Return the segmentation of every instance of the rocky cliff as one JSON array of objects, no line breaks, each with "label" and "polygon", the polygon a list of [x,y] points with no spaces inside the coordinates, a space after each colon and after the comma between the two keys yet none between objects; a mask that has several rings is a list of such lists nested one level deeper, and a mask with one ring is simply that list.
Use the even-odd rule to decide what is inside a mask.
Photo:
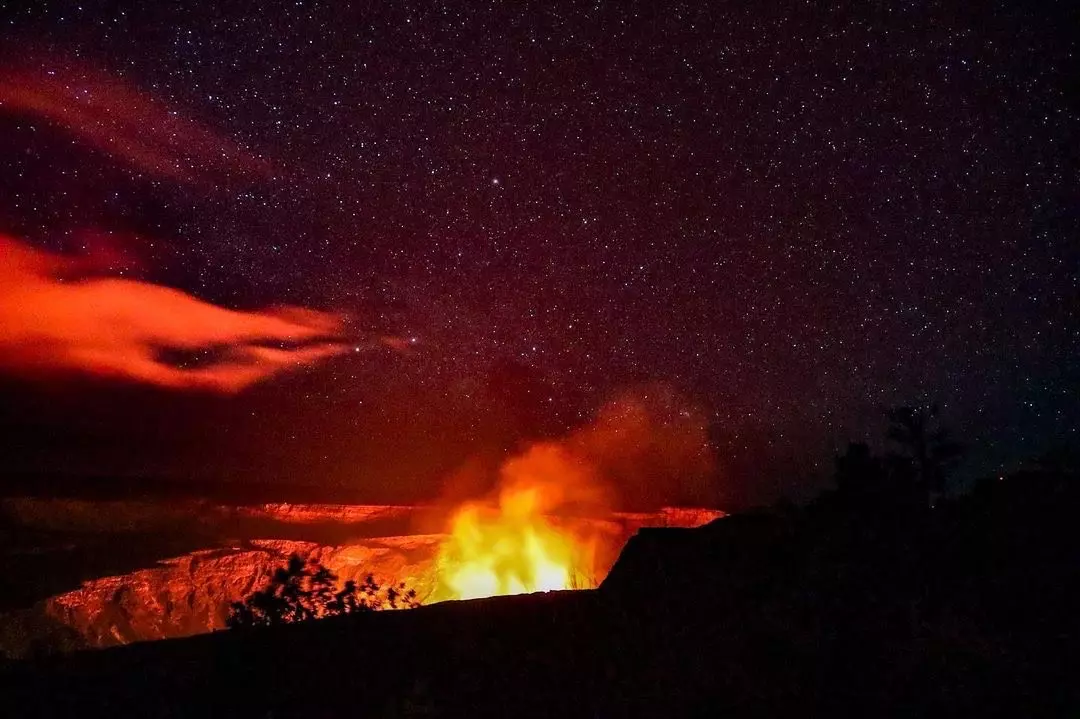
[{"label": "rocky cliff", "polygon": [[243,547],[198,551],[133,573],[86,582],[82,588],[46,600],[40,608],[49,616],[76,630],[88,645],[96,647],[204,633],[225,627],[229,604],[261,588],[293,552],[330,568],[341,580],[361,579],[371,573],[383,581],[406,581],[421,593],[439,537],[432,535],[387,538],[341,547],[321,546],[315,543],[283,540],[254,541]]}]

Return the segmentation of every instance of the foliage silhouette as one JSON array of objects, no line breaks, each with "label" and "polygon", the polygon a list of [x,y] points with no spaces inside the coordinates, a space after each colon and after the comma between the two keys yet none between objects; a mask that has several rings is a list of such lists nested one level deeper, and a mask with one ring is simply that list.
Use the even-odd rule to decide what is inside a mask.
[{"label": "foliage silhouette", "polygon": [[886,410],[888,423],[885,438],[893,447],[882,456],[875,455],[867,443],[850,442],[845,452],[835,456],[835,472],[836,492],[819,498],[818,502],[835,503],[848,509],[877,516],[884,512],[906,516],[935,505],[946,489],[949,474],[963,454],[963,447],[950,439],[948,431],[941,426],[937,406],[901,406]]},{"label": "foliage silhouette", "polygon": [[353,613],[389,609],[414,608],[419,605],[415,591],[407,588],[404,583],[386,586],[381,585],[369,574],[361,584],[349,579],[337,590],[337,576],[327,568],[315,562],[306,563],[298,554],[292,554],[285,566],[275,571],[267,587],[252,594],[243,601],[232,603],[226,624],[230,628],[244,628],[294,623]]},{"label": "foliage silhouette", "polygon": [[963,454],[963,447],[950,439],[949,432],[940,423],[938,405],[932,404],[927,406],[900,406],[888,410],[887,415],[889,423],[887,438],[897,446],[898,451],[891,453],[888,458],[896,472],[907,475],[923,491],[932,499],[945,491],[948,473]]}]

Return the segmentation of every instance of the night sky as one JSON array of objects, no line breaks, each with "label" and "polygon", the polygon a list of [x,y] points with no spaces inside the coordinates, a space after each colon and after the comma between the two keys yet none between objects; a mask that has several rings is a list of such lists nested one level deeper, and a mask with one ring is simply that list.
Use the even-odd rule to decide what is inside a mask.
[{"label": "night sky", "polygon": [[[273,169],[261,179],[179,182],[128,166],[45,121],[19,112],[0,115],[0,231],[43,248],[73,251],[88,229],[117,236],[145,267],[142,277],[230,307],[256,308],[285,302],[348,314],[355,351],[231,396],[185,393],[86,379],[44,383],[8,377],[0,387],[0,429],[8,438],[5,463],[14,469],[314,484],[377,500],[431,497],[454,467],[581,424],[614,392],[659,381],[705,410],[718,457],[717,502],[763,501],[817,487],[843,441],[881,435],[881,408],[901,402],[938,401],[955,434],[970,446],[967,472],[997,471],[1080,437],[1080,263],[1077,96],[1066,91],[1079,72],[1075,3],[856,2],[852,3],[622,3],[525,7],[524,3],[108,2],[4,3],[0,43],[96,66],[266,160]],[[383,335],[406,340],[404,352],[378,345]]]}]

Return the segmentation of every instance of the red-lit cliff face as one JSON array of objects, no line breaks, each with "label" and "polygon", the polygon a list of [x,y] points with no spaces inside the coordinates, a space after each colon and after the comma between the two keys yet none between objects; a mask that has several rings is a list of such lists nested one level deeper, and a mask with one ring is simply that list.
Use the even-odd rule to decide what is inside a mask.
[{"label": "red-lit cliff face", "polygon": [[[78,646],[102,647],[138,641],[186,636],[224,628],[230,604],[261,588],[292,552],[326,566],[338,575],[341,582],[371,575],[382,581],[405,582],[416,590],[421,602],[447,598],[438,595],[440,549],[448,539],[446,534],[405,534],[358,538],[341,545],[291,539],[253,539],[185,554],[130,573],[88,580],[78,589],[52,597],[29,609],[7,617],[8,631],[0,631],[0,651],[9,655],[24,656],[35,642],[47,651]],[[415,525],[415,515],[430,510],[406,507],[277,504],[242,508],[216,508],[219,514],[228,518],[227,527],[235,530],[237,516],[263,529],[281,525],[325,531],[327,525],[344,525],[362,537],[365,526],[373,531],[383,527]],[[662,526],[697,526],[724,515],[720,511],[695,509],[665,509],[655,513],[613,514],[603,519],[552,519],[551,528],[608,537],[615,551],[600,560],[594,582],[600,581],[626,539],[640,528]],[[44,503],[32,501],[23,506],[36,526],[97,526],[98,521],[82,502],[69,509],[50,500]],[[150,526],[176,515],[176,507],[165,508],[157,517],[151,506],[140,504],[120,513],[125,525]]]},{"label": "red-lit cliff face", "polygon": [[430,535],[380,538],[337,548],[308,542],[284,540],[257,540],[244,547],[198,551],[133,573],[86,582],[82,588],[46,600],[43,609],[51,617],[76,630],[90,646],[101,647],[143,640],[170,638],[208,632],[225,627],[229,604],[261,588],[275,569],[283,565],[289,555],[294,553],[330,568],[342,582],[373,574],[381,579],[405,581],[421,590],[438,537]]}]

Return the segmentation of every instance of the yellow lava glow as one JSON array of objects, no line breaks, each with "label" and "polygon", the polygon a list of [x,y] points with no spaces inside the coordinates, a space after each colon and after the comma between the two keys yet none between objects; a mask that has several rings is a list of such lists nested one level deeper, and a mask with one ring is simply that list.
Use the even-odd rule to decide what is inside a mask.
[{"label": "yellow lava glow", "polygon": [[452,519],[449,537],[440,548],[436,563],[438,578],[433,600],[462,599],[589,587],[593,553],[591,543],[580,540],[568,531],[557,527],[538,510],[541,505],[540,490],[535,488],[518,488],[502,492],[496,508],[474,503],[466,504],[459,508]]}]

